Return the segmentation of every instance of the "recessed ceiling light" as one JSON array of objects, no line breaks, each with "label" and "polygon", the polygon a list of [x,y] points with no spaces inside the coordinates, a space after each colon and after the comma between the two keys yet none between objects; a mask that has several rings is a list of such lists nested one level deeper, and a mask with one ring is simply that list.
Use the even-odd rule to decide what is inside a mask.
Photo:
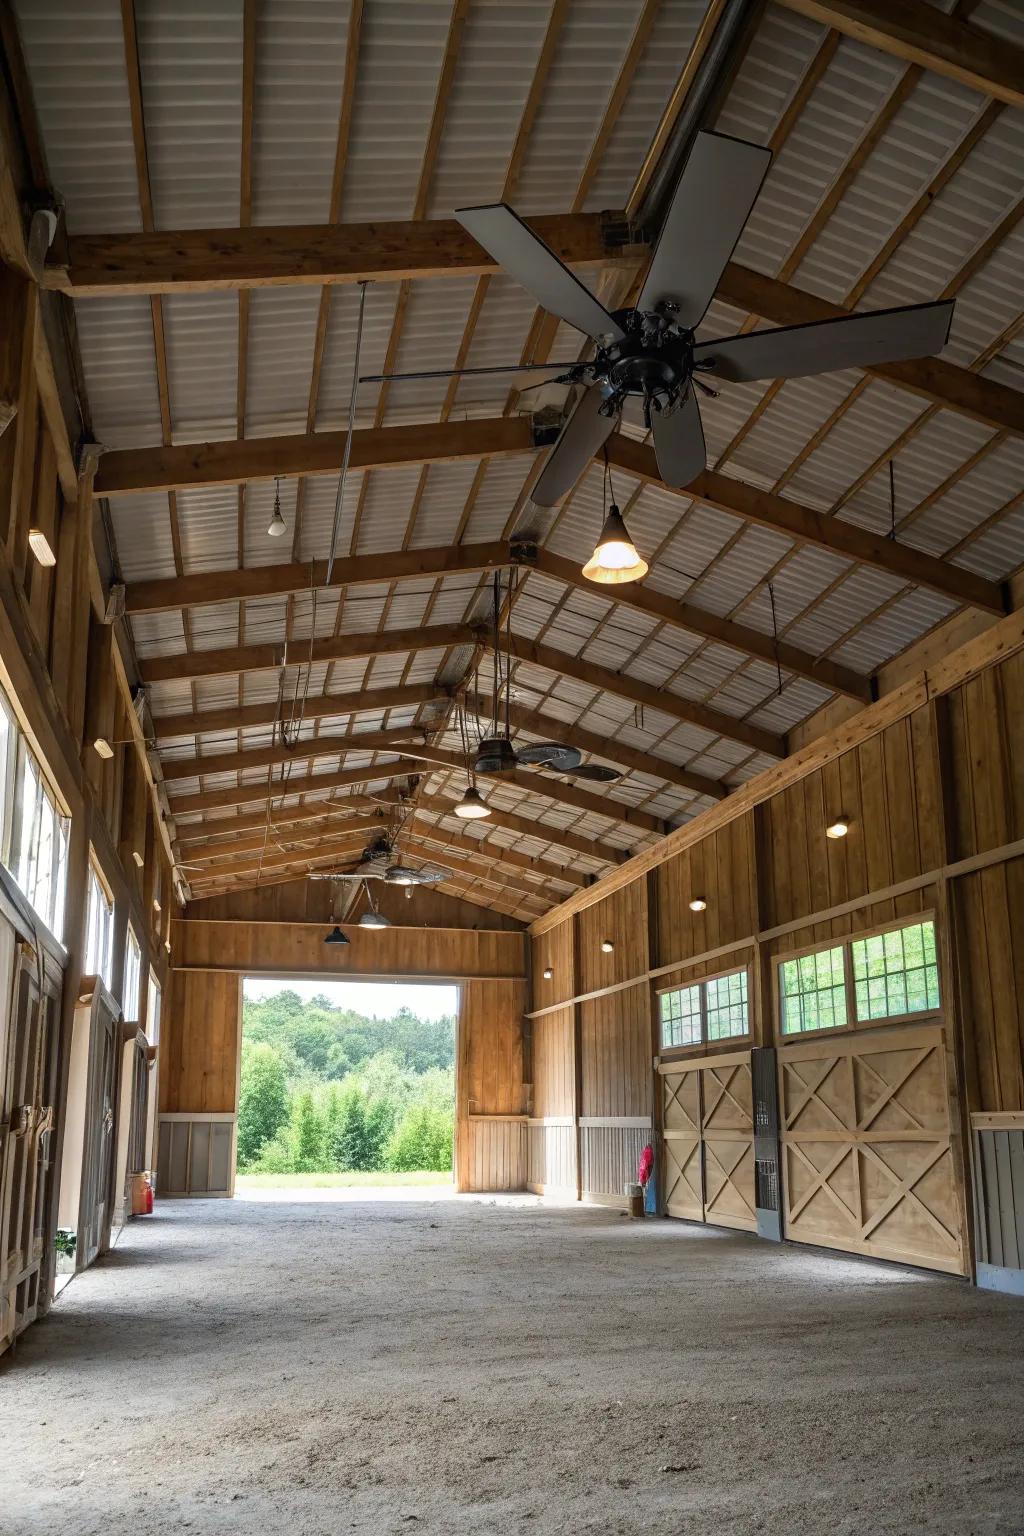
[{"label": "recessed ceiling light", "polygon": [[848,834],[850,824],[847,818],[843,817],[839,817],[826,828],[826,835],[829,839],[836,840],[843,838]]},{"label": "recessed ceiling light", "polygon": [[701,912],[706,910],[707,904],[706,900],[700,897],[694,897],[688,903],[690,910],[694,912]]},{"label": "recessed ceiling light", "polygon": [[53,567],[56,563],[56,557],[43,530],[33,528],[29,530],[28,542],[33,554],[40,565],[46,567]]}]

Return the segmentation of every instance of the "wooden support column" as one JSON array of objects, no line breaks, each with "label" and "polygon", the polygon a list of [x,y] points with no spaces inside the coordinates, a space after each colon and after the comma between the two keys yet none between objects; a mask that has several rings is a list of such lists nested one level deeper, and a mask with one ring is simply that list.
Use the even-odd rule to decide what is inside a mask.
[{"label": "wooden support column", "polygon": [[132,745],[126,752],[125,759],[120,824],[119,853],[122,862],[129,875],[139,879],[139,870],[143,868],[147,850],[147,836],[149,801],[148,788],[142,763]]},{"label": "wooden support column", "polygon": [[18,414],[13,427],[14,443],[6,543],[6,552],[14,583],[19,590],[23,589],[28,555],[28,534],[33,507],[38,464],[37,459],[39,409],[34,362],[35,332],[38,310],[37,295],[26,286],[22,313],[12,319],[22,330],[21,363],[17,397],[19,402]]},{"label": "wooden support column", "polygon": [[85,713],[85,729],[82,747],[82,763],[98,804],[105,804],[109,785],[113,778],[113,758],[104,758],[96,751],[94,743],[101,737],[112,746],[115,740],[116,686],[112,655],[113,633],[111,628],[94,619],[89,624],[87,689]]},{"label": "wooden support column", "polygon": [[23,348],[28,289],[26,280],[10,268],[0,264],[0,404],[4,419],[8,423],[0,438],[0,542],[6,547],[12,524],[12,499],[15,482],[15,467],[18,456],[18,417],[20,413],[23,372]]},{"label": "wooden support column", "polygon": [[77,499],[73,505],[65,502],[61,516],[57,547],[56,586],[51,645],[50,671],[74,740],[81,745],[84,736],[86,684],[91,604],[89,582],[89,565],[92,549],[93,490],[98,460],[98,448],[89,444],[83,451],[77,485]]},{"label": "wooden support column", "polygon": [[576,1170],[576,1199],[581,1202],[583,1196],[582,1137],[581,1125],[583,1089],[582,1034],[582,1006],[579,999],[582,988],[582,973],[580,955],[580,925],[578,916],[574,915],[570,918],[571,930],[572,974],[571,985],[573,1024],[573,1122]]},{"label": "wooden support column", "polygon": [[[663,1113],[664,1097],[658,1069],[661,1037],[659,1004],[656,979],[649,977],[648,986],[650,1016],[652,1149],[655,1155],[656,1198],[658,1215],[665,1215],[665,1160],[663,1130]],[[661,963],[659,916],[658,872],[655,868],[645,875],[647,928],[646,937],[648,972],[656,970]]]}]

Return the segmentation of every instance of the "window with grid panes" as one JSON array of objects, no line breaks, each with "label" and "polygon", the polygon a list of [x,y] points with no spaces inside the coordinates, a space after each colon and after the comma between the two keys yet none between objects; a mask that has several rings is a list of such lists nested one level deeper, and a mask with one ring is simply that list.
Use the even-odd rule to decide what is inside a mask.
[{"label": "window with grid panes", "polygon": [[85,973],[100,976],[108,989],[111,984],[113,945],[113,901],[108,895],[94,865],[90,863],[88,885]]},{"label": "window with grid panes", "polygon": [[660,994],[661,1042],[663,1049],[701,1043],[701,1010],[700,987],[696,985]]},{"label": "window with grid panes", "polygon": [[706,1022],[706,1037],[709,1042],[745,1035],[748,1029],[747,972],[742,970],[708,981],[705,986]]},{"label": "window with grid panes", "polygon": [[939,983],[934,922],[928,920],[852,942],[851,948],[857,1020],[866,1021],[934,1010],[939,1007]]},{"label": "window with grid panes", "polygon": [[59,941],[63,938],[64,906],[67,871],[69,819],[62,814],[38,763],[23,738],[18,751],[18,785],[14,815],[16,831],[12,836],[11,872],[34,910]]},{"label": "window with grid panes", "polygon": [[141,976],[141,950],[132,926],[129,922],[127,929],[123,984],[122,989],[122,1013],[126,1021],[137,1021],[139,1017]]},{"label": "window with grid panes", "polygon": [[749,1032],[747,982],[747,972],[743,970],[683,988],[661,993],[659,997],[661,1024],[661,1044],[663,1049],[716,1042],[725,1039],[744,1036]]},{"label": "window with grid panes", "polygon": [[779,974],[782,1034],[793,1034],[842,1027],[848,1024],[843,945],[782,962]]}]

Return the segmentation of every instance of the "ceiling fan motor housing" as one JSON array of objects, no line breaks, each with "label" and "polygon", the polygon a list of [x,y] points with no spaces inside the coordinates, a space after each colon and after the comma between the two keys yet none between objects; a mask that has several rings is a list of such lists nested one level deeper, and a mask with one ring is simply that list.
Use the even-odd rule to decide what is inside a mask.
[{"label": "ceiling fan motor housing", "polygon": [[505,736],[483,737],[479,744],[474,761],[474,771],[480,775],[497,774],[514,771],[518,765],[516,753],[509,739]]}]

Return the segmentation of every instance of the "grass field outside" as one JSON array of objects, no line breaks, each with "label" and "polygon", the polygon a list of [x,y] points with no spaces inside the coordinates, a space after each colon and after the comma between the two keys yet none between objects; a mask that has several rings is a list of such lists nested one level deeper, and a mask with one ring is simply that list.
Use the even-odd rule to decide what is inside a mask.
[{"label": "grass field outside", "polygon": [[370,1187],[402,1187],[452,1185],[451,1171],[367,1172],[349,1172],[281,1174],[238,1174],[236,1180],[236,1192],[243,1195],[247,1190]]}]

